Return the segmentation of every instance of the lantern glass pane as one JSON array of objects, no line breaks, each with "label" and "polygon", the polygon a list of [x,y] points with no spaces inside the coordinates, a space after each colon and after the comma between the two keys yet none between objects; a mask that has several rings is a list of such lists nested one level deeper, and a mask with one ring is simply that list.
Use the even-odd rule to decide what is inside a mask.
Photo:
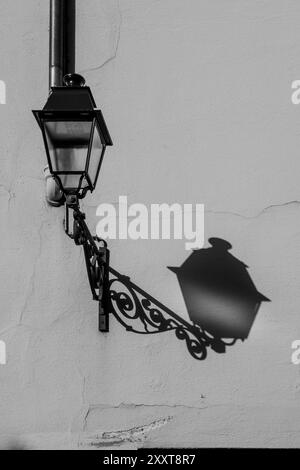
[{"label": "lantern glass pane", "polygon": [[60,174],[58,175],[61,181],[63,187],[66,192],[71,191],[73,191],[79,188],[79,183],[81,188],[84,188],[89,185],[84,177],[82,180],[80,185],[80,181],[80,180],[82,176],[81,174]]},{"label": "lantern glass pane", "polygon": [[54,171],[64,172],[75,171],[85,172],[87,154],[90,138],[92,125],[92,121],[45,121],[44,124],[46,137],[48,145],[53,172]]},{"label": "lantern glass pane", "polygon": [[102,143],[100,135],[96,122],[95,120],[95,124],[92,142],[90,156],[88,171],[89,176],[93,185],[94,186],[95,186],[98,170],[98,168],[101,163],[102,151],[103,153],[104,146]]},{"label": "lantern glass pane", "polygon": [[[46,139],[47,141],[52,168],[53,172],[73,172],[70,174],[59,174],[63,186],[65,190],[76,189],[79,187],[81,176],[85,171],[92,126],[92,121],[44,121]],[[84,177],[82,181],[81,187],[86,187],[88,184]],[[74,171],[78,174],[73,174]]]}]

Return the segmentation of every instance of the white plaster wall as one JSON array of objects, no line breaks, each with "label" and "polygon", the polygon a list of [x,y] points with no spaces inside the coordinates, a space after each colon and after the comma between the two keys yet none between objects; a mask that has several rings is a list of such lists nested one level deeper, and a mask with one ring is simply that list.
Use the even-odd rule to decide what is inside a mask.
[{"label": "white plaster wall", "polygon": [[[233,244],[232,254],[246,263],[257,288],[273,301],[262,306],[248,340],[218,354],[210,350],[206,361],[195,361],[172,333],[144,336],[127,333],[112,317],[110,333],[101,335],[97,330],[97,304],[91,300],[82,251],[63,234],[63,210],[46,206],[42,171],[46,161],[40,133],[30,111],[44,105],[48,86],[48,2],[40,0],[0,1],[0,77],[7,85],[7,105],[0,105],[0,231],[1,256],[0,273],[1,312],[0,319],[0,339],[7,342],[7,365],[0,367],[0,442],[17,442],[30,448],[202,446],[300,446],[300,368],[291,363],[291,342],[300,338],[299,302],[300,240],[299,169],[300,109],[291,103],[291,81],[300,78],[300,3],[292,0],[77,0],[77,68],[86,78],[107,121],[115,146],[108,150],[97,190],[83,202],[90,227],[96,228],[96,206],[102,202],[117,203],[119,195],[127,195],[129,202],[205,203],[205,238],[218,235]],[[178,283],[166,266],[181,264],[187,256],[183,241],[111,241],[111,265],[185,318],[186,314]]]}]

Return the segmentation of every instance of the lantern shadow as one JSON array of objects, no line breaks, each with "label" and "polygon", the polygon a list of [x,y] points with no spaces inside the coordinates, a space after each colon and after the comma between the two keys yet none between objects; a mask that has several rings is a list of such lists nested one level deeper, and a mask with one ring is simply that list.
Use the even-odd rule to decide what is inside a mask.
[{"label": "lantern shadow", "polygon": [[[261,302],[270,300],[257,290],[247,270],[248,266],[228,252],[232,247],[230,243],[225,240],[217,238],[209,238],[210,248],[194,250],[180,268],[169,267],[170,270],[176,274],[190,319],[194,324],[199,326],[215,339],[217,345],[222,343],[224,339],[240,340],[244,341],[248,337],[261,304]],[[221,348],[220,352],[225,352],[225,348]]]},{"label": "lantern shadow", "polygon": [[172,272],[176,273],[191,322],[185,320],[131,281],[129,277],[125,276],[110,267],[109,294],[109,310],[124,327],[129,331],[140,334],[154,334],[174,330],[177,338],[185,341],[190,354],[195,358],[201,360],[206,359],[208,347],[219,353],[225,353],[226,347],[234,344],[238,339],[245,340],[248,336],[262,301],[270,301],[258,292],[247,270],[247,266],[228,252],[231,247],[230,243],[216,238],[210,238],[211,248],[195,250],[183,264],[180,268],[169,268]]}]

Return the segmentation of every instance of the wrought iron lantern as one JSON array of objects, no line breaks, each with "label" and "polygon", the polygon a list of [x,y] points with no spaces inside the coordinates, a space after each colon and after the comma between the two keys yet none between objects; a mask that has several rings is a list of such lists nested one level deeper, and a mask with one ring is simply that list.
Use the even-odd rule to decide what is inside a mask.
[{"label": "wrought iron lantern", "polygon": [[77,74],[69,74],[64,77],[65,86],[51,88],[51,92],[43,110],[33,111],[42,132],[50,172],[58,183],[64,195],[75,195],[82,199],[88,190],[93,191],[96,185],[106,147],[112,145],[112,141],[105,123],[101,110],[97,109],[93,96],[89,87],[85,86],[85,79]]}]

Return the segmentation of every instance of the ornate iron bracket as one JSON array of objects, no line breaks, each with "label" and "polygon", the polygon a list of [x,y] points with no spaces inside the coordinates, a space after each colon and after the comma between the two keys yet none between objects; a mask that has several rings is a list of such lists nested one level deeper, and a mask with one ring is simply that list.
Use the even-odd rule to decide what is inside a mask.
[{"label": "ornate iron bracket", "polygon": [[[93,299],[99,302],[99,332],[109,332],[109,314],[112,313],[118,321],[122,325],[129,331],[139,334],[155,334],[174,330],[177,339],[185,341],[189,352],[195,359],[204,360],[207,355],[207,348],[210,347],[215,351],[220,353],[225,352],[226,346],[233,345],[237,340],[231,340],[227,342],[223,339],[214,337],[197,325],[186,321],[131,281],[129,277],[121,274],[109,266],[109,251],[105,241],[91,234],[85,222],[85,214],[80,211],[78,198],[72,195],[66,198],[65,232],[76,244],[83,246],[88,277]],[[73,210],[73,232],[70,231],[69,220],[69,210]]]},{"label": "ornate iron bracket", "polygon": [[[78,198],[72,195],[66,198],[65,232],[70,238],[74,240],[75,244],[83,246],[86,265],[90,287],[92,293],[93,299],[98,301],[99,307],[99,331],[104,332],[109,332],[109,252],[106,242],[96,236],[92,236],[85,222],[85,214],[81,212],[79,207]],[[69,219],[69,210],[73,209],[73,232],[70,232]]]},{"label": "ornate iron bracket", "polygon": [[220,338],[215,338],[205,331],[200,326],[188,322],[176,314],[167,307],[146,292],[131,281],[129,277],[122,275],[110,267],[109,270],[111,275],[109,280],[110,302],[110,311],[123,326],[129,331],[140,334],[154,334],[174,330],[176,337],[180,340],[185,340],[189,352],[195,359],[204,360],[207,355],[207,348],[210,347],[215,351],[219,353],[225,352],[226,347],[234,344],[236,339],[226,341]]}]

